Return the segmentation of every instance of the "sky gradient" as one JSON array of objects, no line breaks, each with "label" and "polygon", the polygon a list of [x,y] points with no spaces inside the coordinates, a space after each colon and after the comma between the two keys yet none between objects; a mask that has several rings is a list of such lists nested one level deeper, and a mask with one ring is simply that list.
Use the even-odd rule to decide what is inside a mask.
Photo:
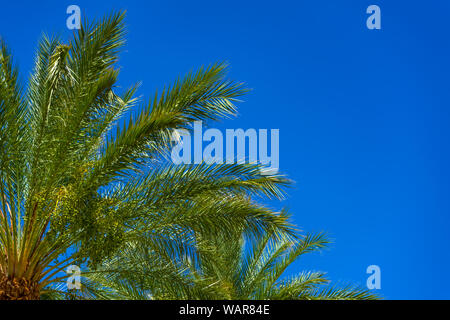
[{"label": "sky gradient", "polygon": [[[252,91],[239,106],[239,118],[218,123],[217,128],[280,129],[280,169],[296,182],[284,203],[270,202],[273,207],[289,206],[295,222],[305,231],[327,231],[335,242],[329,250],[300,259],[288,271],[292,273],[305,269],[328,271],[330,279],[366,285],[366,268],[373,264],[381,267],[381,295],[389,299],[450,299],[446,272],[450,262],[449,245],[450,181],[449,123],[450,92],[449,88],[450,60],[449,22],[450,1],[352,1],[348,0],[272,1],[80,1],[8,1],[1,5],[0,34],[10,47],[25,83],[32,67],[35,48],[42,32],[69,37],[72,32],[66,28],[66,7],[75,3],[90,20],[119,9],[127,9],[127,45],[119,63],[122,69],[119,84],[126,87],[138,81],[144,82],[139,91],[145,101],[161,88],[192,69],[218,61],[227,61],[230,65],[229,78],[246,82]],[[381,30],[368,30],[366,8],[374,3],[381,8]]]}]

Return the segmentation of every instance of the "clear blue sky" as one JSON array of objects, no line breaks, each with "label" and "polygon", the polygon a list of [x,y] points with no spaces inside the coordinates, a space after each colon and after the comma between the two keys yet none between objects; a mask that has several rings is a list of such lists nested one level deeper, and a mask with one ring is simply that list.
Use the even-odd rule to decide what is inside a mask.
[{"label": "clear blue sky", "polygon": [[[66,6],[76,3],[91,19],[115,9],[127,9],[128,43],[120,62],[122,69],[120,84],[126,86],[140,80],[144,81],[140,91],[147,99],[158,88],[171,83],[177,76],[201,65],[224,60],[231,64],[230,77],[247,83],[254,90],[240,106],[240,118],[220,124],[224,128],[280,128],[280,168],[297,182],[285,204],[292,210],[296,224],[309,231],[327,230],[335,240],[331,250],[299,260],[288,272],[304,269],[327,270],[332,279],[365,285],[367,265],[375,264],[381,266],[381,294],[390,299],[411,299],[450,298],[450,282],[447,272],[449,266],[450,160],[449,146],[450,94],[449,86],[450,64],[449,21],[450,1],[364,1],[336,0],[256,1],[62,1],[4,1],[1,6],[0,33],[10,46],[21,69],[21,75],[25,81],[31,68],[34,51],[41,32],[58,33],[67,38],[71,33],[66,27]],[[365,9],[372,4],[381,6],[382,30],[367,30]]]}]

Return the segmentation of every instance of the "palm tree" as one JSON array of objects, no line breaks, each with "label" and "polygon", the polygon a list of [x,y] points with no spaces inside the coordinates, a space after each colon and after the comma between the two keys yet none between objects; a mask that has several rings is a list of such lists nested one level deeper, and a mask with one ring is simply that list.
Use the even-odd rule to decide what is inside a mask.
[{"label": "palm tree", "polygon": [[261,236],[249,238],[239,233],[217,234],[201,241],[199,247],[197,261],[182,256],[166,258],[160,255],[160,250],[156,250],[143,239],[138,243],[129,243],[126,249],[117,254],[113,259],[106,261],[98,270],[88,274],[84,280],[83,290],[75,293],[65,292],[58,297],[84,299],[172,299],[269,300],[366,300],[379,299],[379,296],[366,289],[353,285],[341,285],[331,284],[324,272],[305,271],[289,277],[283,277],[285,270],[295,261],[305,254],[314,252],[327,247],[329,241],[323,233],[294,236],[270,231]]},{"label": "palm tree", "polygon": [[121,91],[116,84],[119,74],[117,63],[120,50],[124,43],[124,13],[115,13],[95,23],[85,22],[67,45],[56,37],[43,37],[38,46],[34,68],[26,90],[21,85],[9,51],[2,41],[0,50],[0,299],[37,299],[41,296],[49,296],[67,276],[63,271],[72,263],[94,271],[122,252],[127,252],[132,244],[143,243],[159,257],[155,262],[167,269],[166,276],[180,276],[182,271],[174,269],[175,263],[168,267],[161,263],[184,255],[196,261],[201,238],[224,232],[243,231],[249,237],[271,232],[291,234],[293,229],[284,213],[276,213],[257,204],[250,196],[259,195],[278,198],[283,195],[282,187],[288,184],[288,179],[278,175],[262,175],[258,165],[172,165],[165,157],[172,144],[173,129],[189,129],[189,124],[195,120],[212,121],[235,115],[234,102],[247,91],[243,85],[226,79],[224,64],[215,64],[190,73],[143,105],[135,98],[137,85]]},{"label": "palm tree", "polygon": [[[305,254],[321,250],[326,247],[330,242],[324,233],[300,235],[295,237],[285,234],[276,234],[270,231],[259,238],[247,239],[240,234],[233,237],[220,237],[210,238],[206,247],[200,249],[201,255],[201,269],[190,268],[197,279],[196,284],[212,283],[214,291],[210,298],[215,299],[262,300],[316,300],[320,299],[331,300],[357,300],[378,299],[378,296],[365,289],[352,285],[346,285],[340,286],[331,284],[324,272],[306,271],[287,277],[283,277],[285,270],[295,261]],[[199,277],[208,282],[198,280]]]}]

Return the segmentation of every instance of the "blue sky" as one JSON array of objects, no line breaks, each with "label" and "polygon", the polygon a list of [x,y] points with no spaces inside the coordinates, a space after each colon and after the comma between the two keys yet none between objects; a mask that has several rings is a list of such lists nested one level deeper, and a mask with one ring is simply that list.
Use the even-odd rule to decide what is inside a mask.
[{"label": "blue sky", "polygon": [[[449,61],[450,51],[448,15],[450,8],[449,1],[322,1],[148,1],[80,1],[9,1],[1,4],[0,33],[12,50],[25,81],[30,71],[35,48],[42,31],[68,36],[72,33],[66,27],[66,7],[74,3],[91,19],[117,9],[127,9],[128,43],[119,63],[122,68],[120,84],[126,86],[140,80],[144,83],[139,92],[147,99],[159,88],[173,82],[177,76],[199,66],[217,61],[229,61],[231,78],[246,82],[253,90],[239,106],[240,117],[220,123],[219,128],[280,128],[280,168],[297,182],[284,203],[270,203],[274,206],[288,205],[295,221],[306,231],[328,231],[335,241],[330,250],[299,260],[288,272],[311,269],[328,271],[333,280],[366,284],[366,267],[373,264],[381,267],[381,294],[390,299],[449,299],[447,269],[450,263],[449,244],[450,181],[449,122],[450,118]],[[368,30],[366,8],[374,3],[381,8],[381,30]]]}]

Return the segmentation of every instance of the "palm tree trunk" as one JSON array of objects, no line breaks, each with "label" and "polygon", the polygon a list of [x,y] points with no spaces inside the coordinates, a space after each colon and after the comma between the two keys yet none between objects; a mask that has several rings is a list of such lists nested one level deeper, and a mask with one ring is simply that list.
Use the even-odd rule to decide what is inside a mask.
[{"label": "palm tree trunk", "polygon": [[40,292],[38,284],[30,281],[24,278],[20,279],[13,278],[5,276],[4,274],[0,274],[0,300],[39,300],[40,296]]}]

